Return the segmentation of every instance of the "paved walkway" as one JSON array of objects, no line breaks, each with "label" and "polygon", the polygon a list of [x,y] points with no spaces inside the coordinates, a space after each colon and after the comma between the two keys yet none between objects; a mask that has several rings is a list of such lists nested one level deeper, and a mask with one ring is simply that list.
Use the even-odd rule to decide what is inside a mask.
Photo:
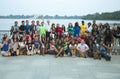
[{"label": "paved walkway", "polygon": [[82,58],[74,57],[76,58],[71,57],[55,58],[55,57],[50,55],[42,56],[34,55],[36,56],[27,56],[9,57],[4,57],[0,56],[0,79],[120,79],[120,55],[116,56],[112,56],[112,61],[110,62],[106,62],[104,59],[100,60],[94,60],[91,58]]}]

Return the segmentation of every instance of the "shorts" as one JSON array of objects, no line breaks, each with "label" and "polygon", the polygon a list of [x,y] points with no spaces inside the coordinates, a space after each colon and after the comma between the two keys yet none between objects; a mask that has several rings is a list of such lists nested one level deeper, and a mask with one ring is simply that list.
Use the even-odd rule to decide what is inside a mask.
[{"label": "shorts", "polygon": [[3,54],[7,52],[8,51],[1,51],[1,54]]}]

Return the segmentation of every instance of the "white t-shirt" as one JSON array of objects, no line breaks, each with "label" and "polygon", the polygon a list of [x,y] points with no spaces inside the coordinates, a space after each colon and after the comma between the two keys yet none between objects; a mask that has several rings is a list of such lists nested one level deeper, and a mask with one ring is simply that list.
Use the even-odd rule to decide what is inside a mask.
[{"label": "white t-shirt", "polygon": [[78,43],[78,48],[82,50],[84,50],[88,48],[88,45],[87,44],[83,44],[82,46],[81,42],[79,45]]},{"label": "white t-shirt", "polygon": [[45,24],[47,31],[50,32],[51,31],[51,27],[50,24],[48,25],[49,24]]},{"label": "white t-shirt", "polygon": [[88,29],[87,27],[87,31],[90,32],[92,31],[92,27],[91,25]]}]

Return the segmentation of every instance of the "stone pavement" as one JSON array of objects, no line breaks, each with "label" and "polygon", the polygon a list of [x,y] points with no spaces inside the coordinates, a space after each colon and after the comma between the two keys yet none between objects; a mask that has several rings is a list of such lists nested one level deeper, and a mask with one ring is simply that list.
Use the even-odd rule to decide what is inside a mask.
[{"label": "stone pavement", "polygon": [[114,54],[112,57],[112,61],[108,62],[103,59],[101,60],[95,60],[91,58],[86,58],[70,57],[55,58],[54,56],[50,55],[42,56],[36,55],[34,56],[26,56],[8,57],[4,57],[0,56],[0,79],[120,79],[120,55],[115,56]]}]

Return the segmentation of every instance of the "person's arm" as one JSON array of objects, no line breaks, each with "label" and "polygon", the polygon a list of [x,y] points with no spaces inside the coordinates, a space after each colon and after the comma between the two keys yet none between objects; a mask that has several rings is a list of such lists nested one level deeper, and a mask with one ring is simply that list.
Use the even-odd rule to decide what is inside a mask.
[{"label": "person's arm", "polygon": [[86,47],[85,51],[88,51],[89,49],[88,45],[86,43]]}]

